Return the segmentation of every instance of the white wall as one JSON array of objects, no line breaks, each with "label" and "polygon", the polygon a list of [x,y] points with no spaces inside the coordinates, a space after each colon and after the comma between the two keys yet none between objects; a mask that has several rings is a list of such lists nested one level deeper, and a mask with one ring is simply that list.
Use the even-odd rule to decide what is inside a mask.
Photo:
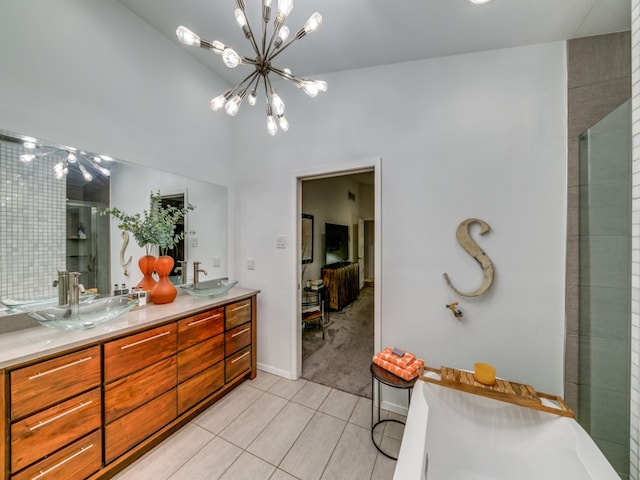
[{"label": "white wall", "polygon": [[135,163],[183,174],[227,186],[229,178],[231,121],[210,111],[209,100],[228,87],[210,71],[118,2],[99,0],[32,0],[26,1],[0,0],[0,66],[0,128],[109,155]]},{"label": "white wall", "polygon": [[[381,157],[382,229],[382,278],[375,280],[382,293],[382,346],[395,345],[411,350],[423,357],[428,365],[467,368],[480,359],[495,364],[499,375],[534,384],[539,390],[562,394],[563,366],[566,170],[566,62],[564,42],[470,54],[328,75],[329,93],[314,100],[284,85],[277,88],[286,103],[291,130],[272,139],[265,133],[265,116],[244,110],[238,117],[253,138],[237,144],[232,218],[237,222],[235,261],[242,284],[262,289],[259,304],[258,363],[277,372],[292,374],[291,327],[296,321],[295,248],[276,250],[275,237],[280,234],[296,239],[296,200],[295,177],[311,170],[342,169],[367,158]],[[494,287],[478,299],[459,298],[445,285],[441,274],[446,271],[460,290],[475,290],[483,280],[479,267],[455,241],[455,229],[467,217],[478,217],[490,223],[493,231],[478,241],[496,265]],[[458,322],[444,305],[458,299],[465,319]],[[244,269],[247,257],[256,258],[256,271]]]}]

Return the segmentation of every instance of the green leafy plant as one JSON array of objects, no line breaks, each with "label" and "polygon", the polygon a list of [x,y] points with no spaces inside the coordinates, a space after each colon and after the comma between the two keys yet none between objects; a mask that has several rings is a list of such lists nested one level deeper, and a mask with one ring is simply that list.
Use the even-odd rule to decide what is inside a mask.
[{"label": "green leafy plant", "polygon": [[193,230],[176,233],[176,225],[180,219],[184,218],[189,211],[195,209],[190,203],[186,207],[180,208],[170,205],[162,205],[160,193],[151,192],[149,209],[142,212],[130,215],[115,207],[105,209],[101,214],[107,214],[119,220],[118,228],[131,234],[139,246],[145,248],[147,255],[151,254],[152,247],[157,246],[160,254],[165,255],[167,251],[172,249],[189,233],[194,234]]}]

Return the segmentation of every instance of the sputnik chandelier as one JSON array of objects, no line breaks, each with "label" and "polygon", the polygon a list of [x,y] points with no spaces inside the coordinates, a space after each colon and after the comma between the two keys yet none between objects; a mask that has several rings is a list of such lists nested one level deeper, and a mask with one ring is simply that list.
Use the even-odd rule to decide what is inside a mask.
[{"label": "sputnik chandelier", "polygon": [[91,171],[96,171],[106,177],[110,177],[110,171],[102,165],[102,161],[112,161],[110,157],[103,155],[96,155],[71,147],[58,148],[43,146],[35,143],[35,139],[28,139],[22,144],[27,153],[24,153],[19,156],[21,162],[28,163],[36,159],[52,156],[58,160],[53,169],[55,178],[62,179],[68,174],[70,166],[74,166],[79,170],[83,177],[87,182],[91,182],[94,178]]},{"label": "sputnik chandelier", "polygon": [[322,23],[322,16],[317,12],[313,13],[301,29],[299,29],[293,38],[287,41],[290,32],[285,22],[293,7],[293,0],[278,0],[278,5],[269,42],[267,43],[267,32],[270,20],[272,0],[262,0],[262,32],[261,45],[257,43],[247,18],[244,0],[236,0],[237,7],[234,12],[236,20],[252,47],[256,58],[248,58],[240,55],[231,48],[216,40],[212,42],[203,39],[183,26],[177,28],[176,33],[179,40],[186,45],[199,46],[220,55],[227,67],[234,68],[241,64],[254,66],[254,71],[233,88],[211,100],[211,107],[215,112],[224,108],[227,114],[234,117],[248,94],[248,103],[253,106],[257,100],[257,91],[263,83],[266,103],[267,129],[270,135],[275,135],[279,128],[286,132],[290,126],[284,115],[285,104],[273,87],[269,75],[272,73],[291,82],[311,97],[315,97],[321,92],[327,92],[327,82],[294,76],[289,69],[279,69],[273,65],[273,60],[295,41],[318,29]]}]

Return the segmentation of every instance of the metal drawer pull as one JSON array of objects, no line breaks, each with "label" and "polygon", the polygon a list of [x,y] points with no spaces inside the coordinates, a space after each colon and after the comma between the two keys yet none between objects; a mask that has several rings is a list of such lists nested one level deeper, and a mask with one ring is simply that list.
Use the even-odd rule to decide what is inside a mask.
[{"label": "metal drawer pull", "polygon": [[38,373],[28,378],[30,379],[28,380],[32,380],[66,368],[77,365],[84,362],[91,360],[93,357],[90,356],[70,363],[44,372]]},{"label": "metal drawer pull", "polygon": [[91,400],[80,404],[75,407],[68,410],[48,419],[44,421],[40,421],[35,426],[29,427],[29,431],[34,431],[50,423],[55,421],[84,407],[91,404],[93,401]]},{"label": "metal drawer pull", "polygon": [[250,351],[248,351],[244,353],[244,354],[237,358],[232,360],[231,362],[232,364],[240,360],[246,356],[250,354]]},{"label": "metal drawer pull", "polygon": [[216,318],[220,317],[223,314],[215,314],[215,315],[202,319],[195,321],[189,323],[188,325],[189,327],[203,323]]},{"label": "metal drawer pull", "polygon": [[36,480],[44,476],[80,455],[94,446],[95,445],[91,444],[82,448],[78,451],[54,465],[45,470],[41,470],[39,474],[32,478],[32,480]]},{"label": "metal drawer pull", "polygon": [[234,308],[231,310],[232,312],[238,310],[246,308],[249,306],[249,303],[242,305]]},{"label": "metal drawer pull", "polygon": [[170,334],[171,333],[170,331],[166,331],[148,338],[135,342],[131,344],[127,344],[121,347],[121,350],[127,349],[136,346],[153,340]]},{"label": "metal drawer pull", "polygon": [[250,327],[248,327],[239,332],[237,332],[231,335],[231,338],[233,338],[237,336],[247,332],[250,331]]}]

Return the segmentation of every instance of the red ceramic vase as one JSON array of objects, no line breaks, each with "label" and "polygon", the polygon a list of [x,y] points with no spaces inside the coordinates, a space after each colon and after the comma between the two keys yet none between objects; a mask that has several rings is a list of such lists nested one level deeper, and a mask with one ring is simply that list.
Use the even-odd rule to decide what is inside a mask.
[{"label": "red ceramic vase", "polygon": [[173,302],[177,295],[177,289],[171,282],[168,277],[172,270],[174,265],[174,261],[172,257],[168,256],[159,256],[155,263],[155,270],[159,277],[157,284],[151,289],[149,300],[155,304],[164,304]]},{"label": "red ceramic vase", "polygon": [[139,267],[143,275],[143,279],[138,283],[137,287],[141,287],[145,291],[149,291],[156,285],[156,281],[152,276],[154,269],[156,261],[156,257],[151,255],[147,255],[140,258],[138,262]]}]

